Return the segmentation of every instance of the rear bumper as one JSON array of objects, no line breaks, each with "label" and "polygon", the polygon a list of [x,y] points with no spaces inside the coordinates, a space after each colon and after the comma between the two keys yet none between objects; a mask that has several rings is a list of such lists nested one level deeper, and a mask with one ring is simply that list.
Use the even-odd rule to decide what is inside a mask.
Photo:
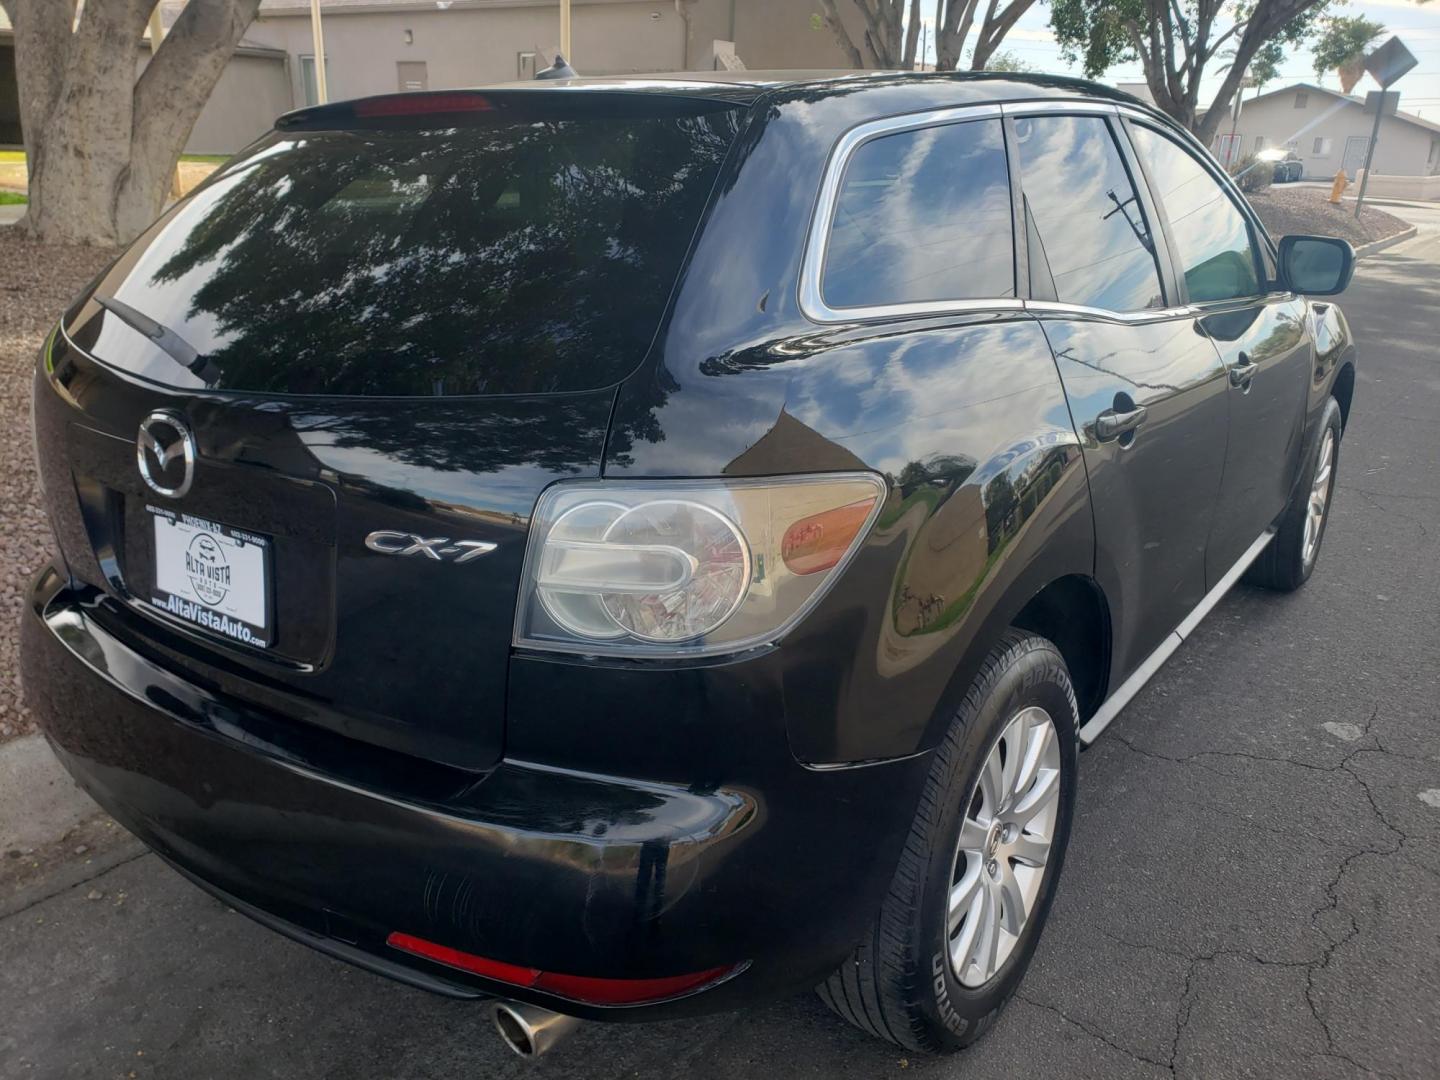
[{"label": "rear bumper", "polygon": [[[260,921],[314,947],[395,978],[454,996],[508,996],[591,1018],[648,1018],[727,1009],[812,986],[842,959],[873,918],[891,874],[927,765],[924,757],[847,769],[809,770],[789,759],[767,765],[764,791],[751,784],[656,783],[509,760],[460,786],[435,777],[401,792],[370,781],[363,767],[342,776],[307,754],[283,717],[264,716],[181,678],[101,624],[98,594],[71,590],[54,570],[39,575],[23,621],[22,656],[27,696],[65,767],[109,813],[185,874]],[[656,978],[730,965],[745,965],[734,976],[687,997],[643,1006],[592,1006],[493,981],[386,947],[393,930],[509,964],[598,978]]]}]

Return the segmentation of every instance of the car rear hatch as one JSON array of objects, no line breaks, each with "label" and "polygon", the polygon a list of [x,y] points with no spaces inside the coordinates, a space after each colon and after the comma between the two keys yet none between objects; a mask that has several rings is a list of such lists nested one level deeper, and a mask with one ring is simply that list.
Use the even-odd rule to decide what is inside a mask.
[{"label": "car rear hatch", "polygon": [[529,518],[539,491],[556,479],[599,475],[615,385],[643,360],[743,112],[735,103],[658,94],[540,90],[404,95],[295,113],[150,228],[74,305],[49,348],[37,386],[37,428],[46,494],[72,574],[106,591],[101,616],[198,682],[355,739],[474,771],[491,766],[503,749],[505,680]]}]

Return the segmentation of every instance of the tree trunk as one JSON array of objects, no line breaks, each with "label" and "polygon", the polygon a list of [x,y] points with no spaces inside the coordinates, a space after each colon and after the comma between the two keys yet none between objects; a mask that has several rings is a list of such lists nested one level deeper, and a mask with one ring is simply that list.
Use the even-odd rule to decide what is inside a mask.
[{"label": "tree trunk", "polygon": [[920,0],[911,0],[902,64],[905,69],[915,70],[917,46],[921,24]]},{"label": "tree trunk", "polygon": [[259,5],[259,0],[191,0],[137,80],[144,28],[155,0],[88,0],[73,31],[73,0],[8,0],[16,37],[17,75],[29,173],[29,206],[24,222],[34,237],[43,241],[112,245],[127,243],[160,214],[177,159],[204,104]]},{"label": "tree trunk", "polygon": [[1020,17],[1033,6],[1036,0],[1013,0],[1001,10],[996,10],[998,0],[990,0],[985,17],[978,32],[972,55],[971,71],[984,71],[991,58]]},{"label": "tree trunk", "polygon": [[937,70],[955,70],[958,66],[965,39],[971,27],[979,0],[942,0],[942,4],[937,4],[936,26]]},{"label": "tree trunk", "polygon": [[863,69],[867,66],[835,7],[834,0],[819,0],[823,20],[829,28],[846,55],[853,69]]}]

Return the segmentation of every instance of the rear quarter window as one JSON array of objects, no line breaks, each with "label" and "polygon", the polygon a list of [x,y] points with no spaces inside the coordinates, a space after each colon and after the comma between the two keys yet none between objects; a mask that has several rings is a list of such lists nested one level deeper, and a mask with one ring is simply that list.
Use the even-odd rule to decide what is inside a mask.
[{"label": "rear quarter window", "polygon": [[1009,178],[1001,120],[987,119],[916,129],[875,137],[857,147],[845,163],[827,243],[821,290],[825,302],[832,309],[1015,296],[1013,224]]}]

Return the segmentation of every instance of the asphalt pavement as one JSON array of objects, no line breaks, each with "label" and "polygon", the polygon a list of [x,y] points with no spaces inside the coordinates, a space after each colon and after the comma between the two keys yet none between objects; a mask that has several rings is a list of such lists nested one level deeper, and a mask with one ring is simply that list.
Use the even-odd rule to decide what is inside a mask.
[{"label": "asphalt pavement", "polygon": [[636,1026],[588,1025],[541,1062],[528,1066],[500,1046],[480,1008],[438,999],[349,968],[265,931],[189,885],[155,858],[97,832],[52,868],[36,855],[25,904],[0,921],[0,1077],[238,1078],[667,1077],[1242,1077],[1440,1076],[1440,514],[1440,210],[1404,210],[1421,234],[1364,262],[1343,304],[1364,352],[1325,547],[1313,581],[1293,597],[1236,589],[1083,759],[1078,817],[1053,918],[1018,997],[983,1043],[955,1059],[914,1058],[848,1028],[808,994],[775,1006],[692,1022]]}]

